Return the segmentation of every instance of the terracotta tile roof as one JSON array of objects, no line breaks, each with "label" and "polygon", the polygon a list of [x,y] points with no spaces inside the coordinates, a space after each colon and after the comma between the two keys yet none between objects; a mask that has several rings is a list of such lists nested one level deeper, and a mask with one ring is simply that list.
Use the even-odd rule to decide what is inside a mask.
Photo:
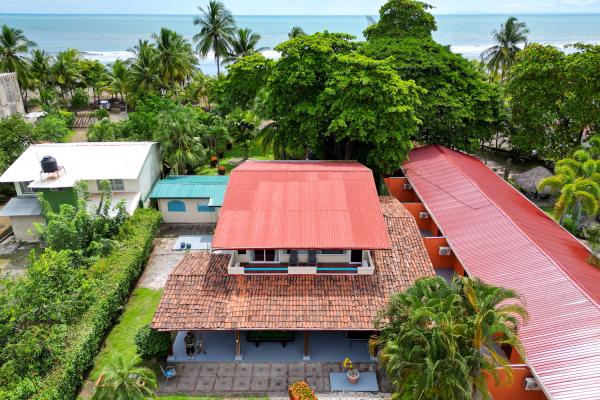
[{"label": "terracotta tile roof", "polygon": [[236,329],[337,330],[368,330],[373,328],[373,320],[378,311],[384,307],[390,295],[406,289],[418,278],[435,275],[414,219],[398,201],[391,197],[380,197],[380,204],[393,249],[372,251],[377,272],[372,276],[344,275],[255,275],[239,276],[227,275],[226,270],[230,255],[201,253],[188,253],[169,277],[161,300],[152,322],[154,328],[162,330],[227,330]]}]

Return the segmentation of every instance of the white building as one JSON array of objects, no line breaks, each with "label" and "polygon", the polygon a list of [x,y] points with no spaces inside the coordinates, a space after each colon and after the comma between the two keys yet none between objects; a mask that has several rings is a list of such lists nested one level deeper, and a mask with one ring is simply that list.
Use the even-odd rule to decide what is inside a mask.
[{"label": "white building", "polygon": [[[11,199],[0,213],[0,216],[10,217],[16,239],[23,241],[33,241],[37,239],[33,233],[33,222],[43,222],[39,205],[35,197],[38,192],[43,192],[45,198],[56,211],[61,204],[76,204],[75,184],[80,181],[86,181],[90,196],[88,200],[90,207],[97,205],[100,198],[100,182],[105,180],[110,181],[113,205],[124,200],[127,212],[132,213],[140,206],[148,206],[149,196],[154,184],[161,174],[161,161],[158,143],[146,142],[101,142],[99,143],[55,143],[31,145],[5,172],[0,178],[0,182],[14,183],[18,197]],[[50,173],[42,172],[41,161],[46,155],[56,159],[57,171]]]},{"label": "white building", "polygon": [[17,78],[16,73],[0,73],[0,118],[4,118],[17,113],[24,115],[25,113],[24,106]]}]

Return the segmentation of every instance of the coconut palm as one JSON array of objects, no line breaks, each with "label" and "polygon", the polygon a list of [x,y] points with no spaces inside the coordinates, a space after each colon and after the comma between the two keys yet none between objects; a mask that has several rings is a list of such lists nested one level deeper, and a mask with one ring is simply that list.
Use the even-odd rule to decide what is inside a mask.
[{"label": "coconut palm", "polygon": [[600,225],[594,225],[596,226],[586,228],[584,231],[584,235],[591,250],[590,256],[588,262],[599,267],[600,267]]},{"label": "coconut palm", "polygon": [[193,36],[193,40],[197,45],[196,50],[202,57],[206,57],[211,49],[214,53],[217,67],[217,74],[220,74],[220,60],[229,53],[228,43],[231,39],[234,33],[235,27],[235,21],[230,11],[226,8],[222,2],[215,0],[211,0],[206,8],[198,7],[202,14],[195,17],[193,23],[200,27],[200,32]]},{"label": "coconut palm", "polygon": [[484,372],[497,377],[497,368],[503,369],[510,375],[507,358],[496,352],[502,344],[511,344],[516,351],[523,352],[517,334],[521,323],[527,320],[527,315],[516,292],[484,284],[480,281],[469,278],[458,278],[449,284],[439,277],[419,280],[405,292],[392,296],[387,307],[381,312],[376,320],[376,328],[380,330],[380,336],[375,340],[380,348],[379,356],[392,382],[396,386],[399,398],[442,399],[472,399],[479,395],[483,398],[490,398]]},{"label": "coconut palm", "polygon": [[257,48],[258,43],[261,39],[261,36],[248,28],[239,28],[233,34],[229,42],[230,49],[223,61],[225,63],[229,63],[233,62],[239,58],[268,49],[267,47],[263,47]]},{"label": "coconut palm", "polygon": [[128,361],[119,356],[114,359],[111,364],[102,371],[102,376],[100,384],[96,392],[93,397],[94,400],[142,400],[154,396],[154,391],[157,386],[157,382],[154,372],[148,368],[141,366],[141,358],[137,355]]},{"label": "coconut palm", "polygon": [[188,79],[194,70],[196,59],[192,52],[192,48],[188,41],[181,35],[173,31],[166,28],[162,28],[159,34],[155,33],[151,35],[155,42],[156,54],[156,62],[163,89],[166,90],[174,86],[176,93],[178,92],[178,84]]},{"label": "coconut palm", "polygon": [[40,101],[44,104],[48,104],[45,95],[50,86],[52,77],[51,66],[54,58],[43,50],[35,49],[30,54],[29,64],[30,64],[29,70],[32,81],[38,92]]},{"label": "coconut palm", "polygon": [[78,50],[74,49],[69,49],[58,53],[54,64],[53,64],[51,69],[54,80],[60,89],[62,98],[65,99],[67,93],[72,93],[73,90],[77,82],[81,80],[82,78],[79,62],[80,58]]},{"label": "coconut palm", "polygon": [[242,145],[244,152],[244,160],[248,160],[249,148],[257,133],[261,122],[259,117],[251,111],[245,111],[237,107],[234,111],[227,115],[226,119],[228,128],[236,143]]},{"label": "coconut palm", "polygon": [[302,36],[306,35],[305,31],[299,26],[295,26],[294,25],[288,34],[288,38],[291,39]]},{"label": "coconut palm", "polygon": [[121,59],[117,59],[114,63],[110,65],[109,71],[110,81],[110,89],[114,96],[120,95],[121,101],[124,102],[124,94],[127,90],[128,70],[127,64]]},{"label": "coconut palm", "polygon": [[590,216],[595,216],[598,212],[600,197],[600,161],[592,159],[589,153],[584,150],[579,150],[574,153],[572,158],[568,158],[558,161],[555,168],[555,174],[540,181],[538,185],[538,192],[548,187],[552,192],[560,194],[554,206],[554,214],[562,225],[567,214],[572,212],[578,225],[581,221],[582,213]]},{"label": "coconut palm", "polygon": [[495,80],[500,73],[500,80],[504,81],[508,78],[511,68],[515,61],[516,54],[520,51],[527,45],[527,36],[529,30],[524,22],[520,22],[516,17],[509,17],[507,21],[501,25],[500,31],[494,30],[491,35],[496,44],[482,52],[481,57],[482,61],[486,64],[491,75]]},{"label": "coconut palm", "polygon": [[4,24],[1,28],[0,37],[0,72],[16,72],[18,77],[27,70],[27,62],[23,54],[28,52],[30,48],[34,47],[37,45],[25,36],[22,30],[10,27]]},{"label": "coconut palm", "polygon": [[170,168],[172,173],[176,175],[185,174],[188,167],[195,168],[204,160],[206,153],[205,149],[202,145],[203,134],[205,134],[204,129],[197,116],[187,108],[182,108],[175,111],[167,113],[161,119],[159,125],[160,139],[163,156],[167,168]]},{"label": "coconut palm", "polygon": [[130,64],[129,81],[130,79],[129,86],[142,93],[149,93],[157,89],[160,84],[157,74],[156,49],[149,41],[140,39],[135,47],[129,50],[134,54],[133,58],[129,60]]}]

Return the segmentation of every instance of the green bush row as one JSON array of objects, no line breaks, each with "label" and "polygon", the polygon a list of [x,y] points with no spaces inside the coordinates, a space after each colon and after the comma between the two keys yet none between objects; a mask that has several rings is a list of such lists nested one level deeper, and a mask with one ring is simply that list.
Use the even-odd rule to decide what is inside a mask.
[{"label": "green bush row", "polygon": [[42,400],[56,400],[75,399],[81,386],[86,373],[91,367],[105,336],[121,313],[132,288],[141,273],[150,253],[153,239],[160,223],[160,212],[150,209],[140,209],[123,225],[117,239],[118,243],[110,254],[102,258],[92,265],[90,272],[94,279],[95,301],[83,315],[79,323],[72,327],[69,344],[60,363],[54,367],[52,371],[37,384],[37,391],[31,398]]}]

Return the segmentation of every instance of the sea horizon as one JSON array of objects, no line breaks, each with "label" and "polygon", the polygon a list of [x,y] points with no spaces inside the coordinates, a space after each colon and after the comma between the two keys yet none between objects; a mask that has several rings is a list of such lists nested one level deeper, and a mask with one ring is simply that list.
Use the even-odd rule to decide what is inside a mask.
[{"label": "sea horizon", "polygon": [[[0,23],[23,30],[25,35],[51,54],[55,54],[67,48],[79,49],[84,57],[109,64],[118,59],[126,59],[131,57],[129,50],[141,39],[150,39],[152,33],[166,27],[176,31],[191,41],[196,29],[192,22],[193,14],[125,14],[103,13],[0,13]],[[439,29],[432,34],[435,40],[469,59],[478,59],[482,51],[493,44],[491,33],[493,29],[498,29],[508,16],[515,16],[527,24],[530,30],[529,41],[552,45],[564,50],[565,45],[580,42],[590,44],[600,43],[600,13],[583,14],[579,13],[453,13],[435,15]],[[266,57],[277,58],[278,54],[273,48],[287,39],[287,34],[293,26],[300,26],[309,34],[323,30],[348,33],[360,40],[365,40],[362,33],[368,25],[367,15],[241,15],[234,15],[238,27],[248,27],[262,36],[259,46],[269,48],[264,53]],[[200,68],[207,74],[216,74],[216,64],[210,55],[200,61]]]}]

